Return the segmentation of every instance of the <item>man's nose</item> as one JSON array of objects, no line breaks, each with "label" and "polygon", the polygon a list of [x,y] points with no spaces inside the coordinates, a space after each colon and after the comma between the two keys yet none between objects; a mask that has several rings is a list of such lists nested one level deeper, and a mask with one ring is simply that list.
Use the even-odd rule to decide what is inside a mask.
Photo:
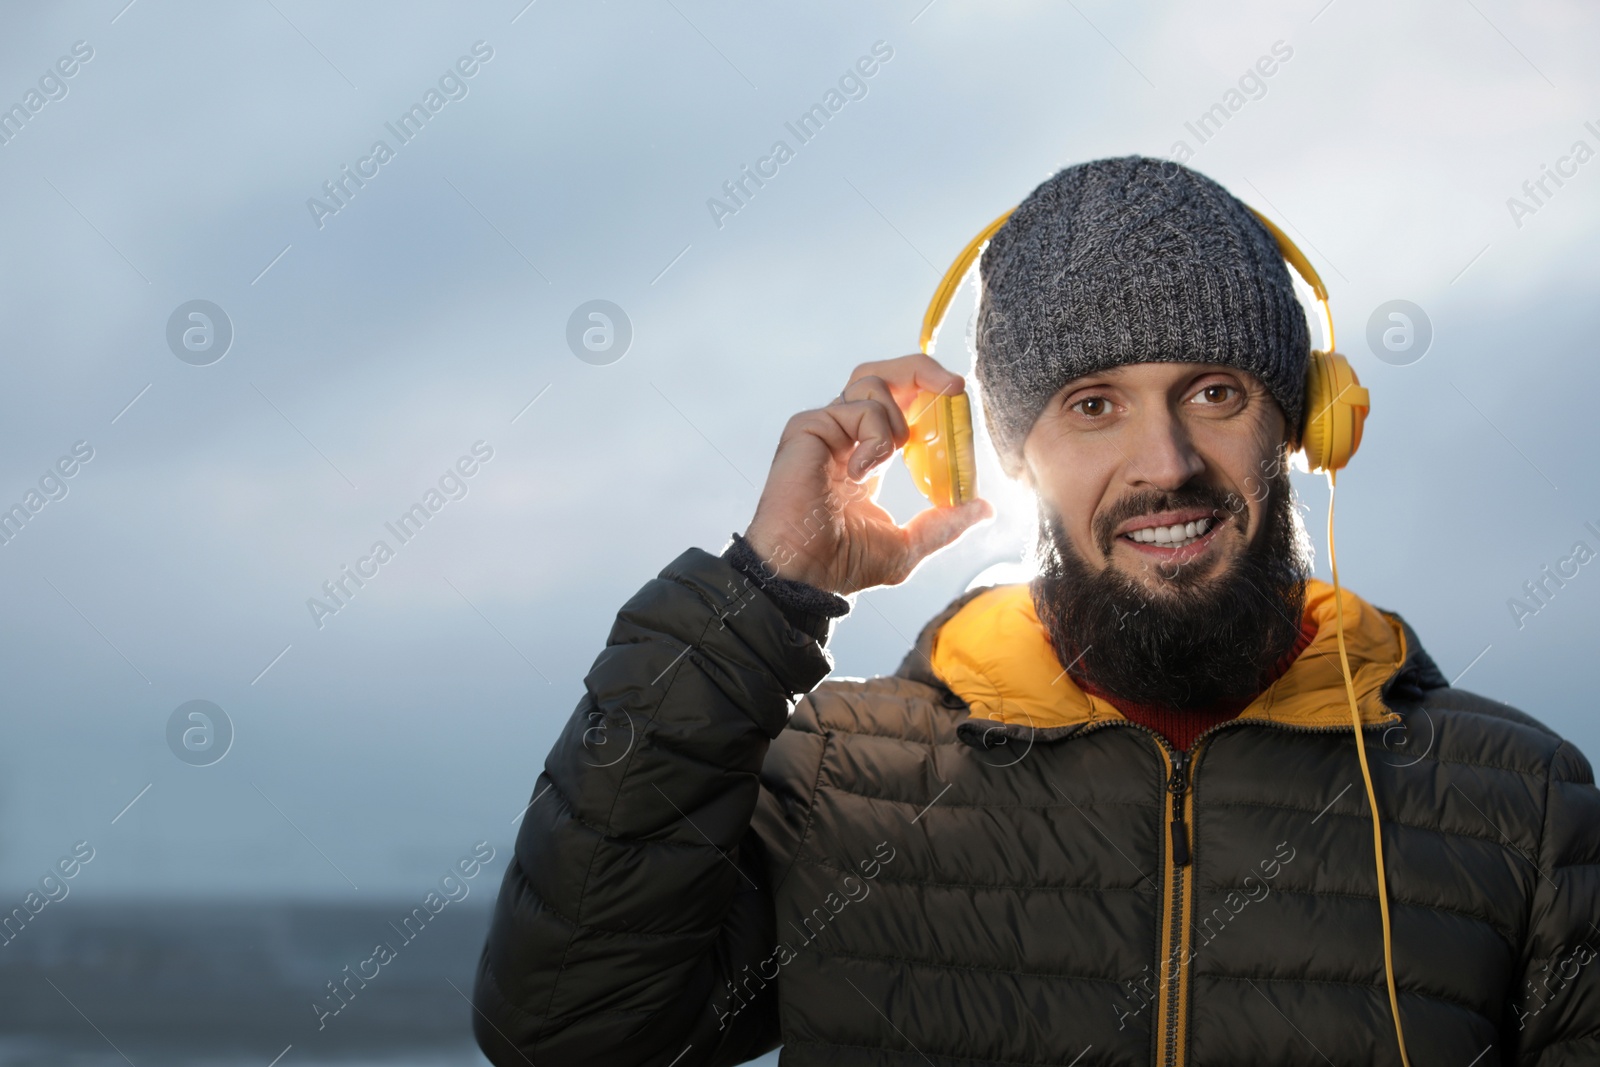
[{"label": "man's nose", "polygon": [[1147,411],[1137,418],[1130,441],[1131,449],[1127,456],[1130,483],[1170,492],[1186,484],[1205,469],[1205,462],[1195,449],[1186,426],[1169,410],[1164,407]]}]

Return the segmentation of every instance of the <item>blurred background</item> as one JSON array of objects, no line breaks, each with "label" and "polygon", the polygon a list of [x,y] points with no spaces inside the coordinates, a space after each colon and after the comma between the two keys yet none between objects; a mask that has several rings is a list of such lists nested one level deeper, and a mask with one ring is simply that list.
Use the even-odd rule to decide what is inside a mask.
[{"label": "blurred background", "polygon": [[[4,724],[0,777],[0,1064],[477,1064],[466,998],[491,903],[533,782],[621,603],[687,547],[718,551],[749,522],[780,428],[791,413],[832,399],[857,363],[912,352],[931,287],[969,236],[1062,165],[1132,152],[1187,161],[1284,226],[1330,285],[1338,340],[1375,397],[1365,441],[1340,490],[1341,578],[1370,601],[1407,617],[1449,678],[1536,715],[1595,755],[1600,662],[1600,475],[1594,457],[1600,206],[1600,13],[1576,3],[1483,0],[1398,6],[1366,0],[1181,4],[904,1],[763,8],[714,0],[392,3],[100,1],[6,6],[0,41],[0,539]],[[925,620],[978,577],[1013,574],[1034,516],[983,445],[978,485],[1002,513],[896,588],[864,593],[830,645],[840,676],[892,672]],[[1326,577],[1326,482],[1301,474],[1296,483]],[[968,372],[969,282],[934,354]],[[328,984],[364,967],[379,940],[400,947],[353,1000],[333,1000]],[[881,501],[904,520],[921,500],[896,462]],[[434,891],[447,905],[405,924]]]}]

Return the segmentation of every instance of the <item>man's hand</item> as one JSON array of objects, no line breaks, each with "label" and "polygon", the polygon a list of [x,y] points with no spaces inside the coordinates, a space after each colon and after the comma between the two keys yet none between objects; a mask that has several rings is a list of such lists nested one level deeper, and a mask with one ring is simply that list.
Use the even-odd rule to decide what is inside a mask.
[{"label": "man's hand", "polygon": [[951,543],[974,524],[993,515],[992,506],[980,497],[956,508],[927,508],[901,528],[875,501],[880,477],[872,473],[906,442],[909,432],[905,411],[920,390],[951,395],[964,390],[964,380],[942,367],[930,357],[920,353],[857,367],[841,395],[827,406],[794,415],[785,426],[753,519],[744,537],[778,577],[802,581],[837,594],[904,581],[923,559]]}]

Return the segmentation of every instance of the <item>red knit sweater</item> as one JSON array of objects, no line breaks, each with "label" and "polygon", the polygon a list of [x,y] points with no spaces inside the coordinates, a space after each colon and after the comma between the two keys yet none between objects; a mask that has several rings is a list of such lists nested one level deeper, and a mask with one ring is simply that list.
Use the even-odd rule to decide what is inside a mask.
[{"label": "red knit sweater", "polygon": [[[1205,707],[1193,709],[1172,709],[1159,706],[1137,704],[1114,697],[1094,685],[1074,677],[1081,689],[1112,704],[1130,721],[1155,731],[1167,740],[1176,750],[1187,751],[1201,733],[1238,715],[1253,700],[1254,696],[1231,701],[1220,701]],[[1294,646],[1278,660],[1261,687],[1262,692],[1284,674],[1315,637],[1317,625],[1313,619],[1305,618]]]}]

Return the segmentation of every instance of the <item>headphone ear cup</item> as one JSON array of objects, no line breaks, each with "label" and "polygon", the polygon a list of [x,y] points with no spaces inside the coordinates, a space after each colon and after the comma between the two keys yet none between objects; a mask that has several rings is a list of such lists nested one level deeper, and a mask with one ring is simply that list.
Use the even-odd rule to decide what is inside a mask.
[{"label": "headphone ear cup", "polygon": [[972,418],[968,395],[964,392],[951,397],[950,444],[953,476],[951,499],[954,504],[964,504],[976,497],[976,459]]},{"label": "headphone ear cup", "polygon": [[965,392],[949,396],[920,391],[908,415],[909,437],[902,451],[902,458],[919,490],[937,507],[950,507],[964,503],[976,497],[976,461],[969,400]]},{"label": "headphone ear cup", "polygon": [[1337,471],[1347,465],[1359,446],[1366,417],[1370,410],[1370,395],[1362,386],[1348,360],[1339,353],[1315,351],[1311,353],[1307,372],[1304,419],[1300,437],[1308,468],[1312,470]]}]

